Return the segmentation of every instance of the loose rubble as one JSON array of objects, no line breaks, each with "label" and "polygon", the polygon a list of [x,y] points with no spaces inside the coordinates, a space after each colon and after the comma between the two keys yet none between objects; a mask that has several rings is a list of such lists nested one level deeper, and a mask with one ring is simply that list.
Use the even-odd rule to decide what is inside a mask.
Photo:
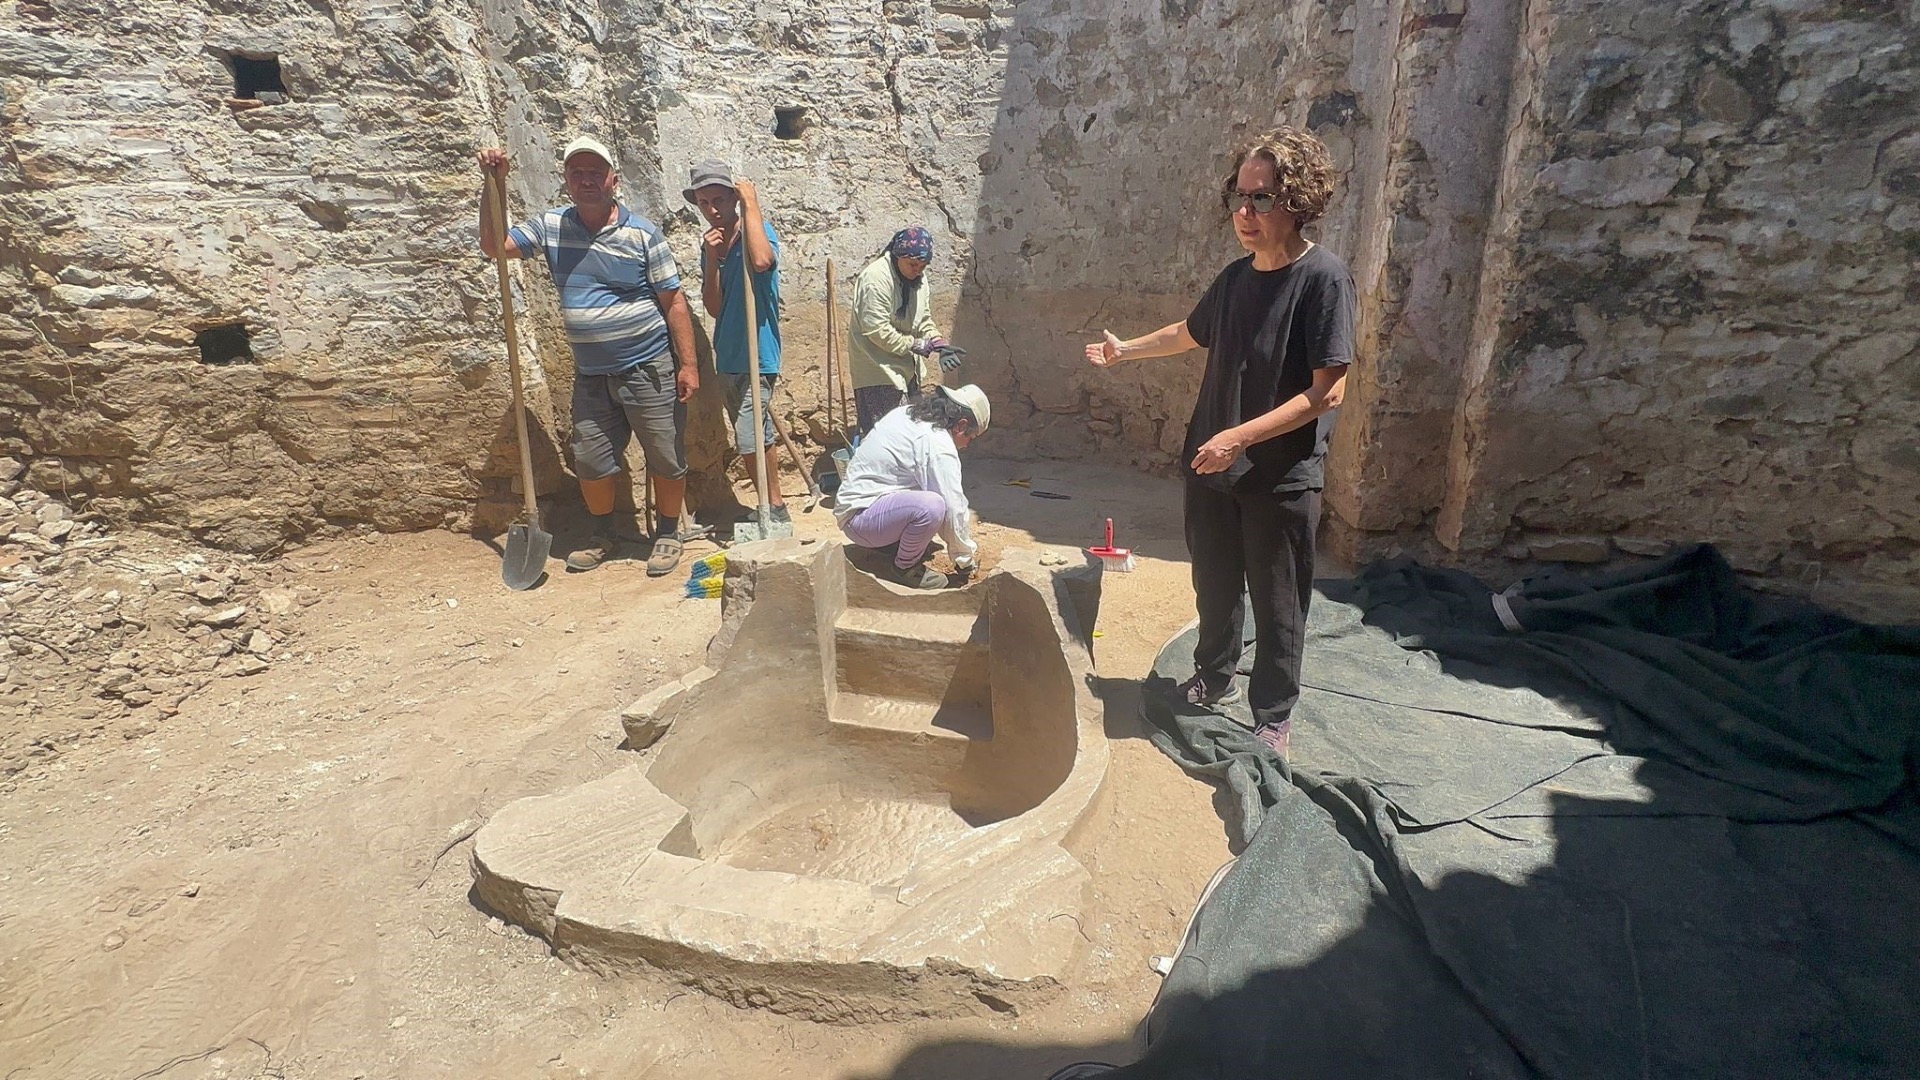
[{"label": "loose rubble", "polygon": [[292,656],[288,614],[319,597],[313,590],[273,586],[276,569],[249,556],[208,550],[154,536],[110,536],[104,522],[38,490],[20,487],[18,461],[0,457],[0,778],[49,760],[81,740],[113,731],[129,739],[145,736],[216,678],[253,676]]}]

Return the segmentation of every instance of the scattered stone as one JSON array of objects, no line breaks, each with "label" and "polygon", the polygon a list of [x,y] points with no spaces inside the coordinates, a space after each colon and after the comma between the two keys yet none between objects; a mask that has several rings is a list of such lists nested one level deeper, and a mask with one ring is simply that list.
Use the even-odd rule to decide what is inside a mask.
[{"label": "scattered stone", "polygon": [[256,657],[243,657],[234,665],[234,674],[241,676],[250,676],[267,671],[269,667],[268,663]]},{"label": "scattered stone", "polygon": [[273,646],[273,642],[270,636],[263,631],[255,629],[246,641],[246,650],[258,656],[263,656],[270,652]]},{"label": "scattered stone", "polygon": [[196,620],[204,625],[216,628],[230,627],[238,622],[246,615],[248,608],[244,605],[237,605],[201,616]]},{"label": "scattered stone", "polygon": [[66,508],[57,503],[48,503],[39,508],[35,513],[35,519],[42,524],[61,522],[69,519],[70,515]]},{"label": "scattered stone", "polygon": [[226,583],[216,579],[202,582],[194,586],[191,594],[200,600],[209,603],[216,603],[227,598],[231,592],[231,587]]},{"label": "scattered stone", "polygon": [[186,898],[194,898],[198,896],[201,887],[197,882],[186,886],[181,889],[179,895]]},{"label": "scattered stone", "polygon": [[260,600],[265,611],[270,614],[276,616],[283,615],[289,612],[295,604],[295,596],[290,590],[264,590],[260,595]]},{"label": "scattered stone", "polygon": [[26,470],[26,465],[14,458],[10,457],[0,457],[0,481],[10,481],[17,480]]},{"label": "scattered stone", "polygon": [[61,541],[65,539],[74,531],[75,523],[67,520],[53,520],[40,525],[37,531],[40,536],[49,541]]},{"label": "scattered stone", "polygon": [[1544,561],[1579,563],[1600,563],[1608,560],[1612,553],[1607,539],[1603,537],[1585,536],[1552,536],[1528,539],[1527,552],[1531,558]]},{"label": "scattered stone", "polygon": [[1055,551],[1048,550],[1041,553],[1038,560],[1042,566],[1061,566],[1067,563],[1065,556]]},{"label": "scattered stone", "polygon": [[1615,547],[1629,554],[1654,557],[1666,555],[1672,548],[1672,544],[1663,540],[1647,538],[1614,536],[1612,540]]}]

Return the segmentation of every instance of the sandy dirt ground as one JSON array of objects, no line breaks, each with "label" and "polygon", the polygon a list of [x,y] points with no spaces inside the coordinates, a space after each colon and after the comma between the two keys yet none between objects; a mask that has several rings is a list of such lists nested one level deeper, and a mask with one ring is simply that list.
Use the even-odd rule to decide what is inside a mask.
[{"label": "sandy dirt ground", "polygon": [[[1158,981],[1147,958],[1171,951],[1202,885],[1229,855],[1210,787],[1183,775],[1142,737],[1136,687],[1159,646],[1192,616],[1176,483],[1088,465],[970,459],[967,481],[976,498],[987,565],[1003,546],[1094,544],[1108,515],[1141,557],[1137,572],[1106,577],[1096,654],[1114,752],[1105,813],[1086,857],[1095,892],[1085,957],[1057,998],[1017,1013],[862,1027],[821,1025],[729,1006],[658,976],[608,980],[567,967],[541,941],[489,917],[469,900],[469,835],[505,802],[604,775],[626,761],[616,713],[651,686],[697,665],[719,618],[719,601],[684,598],[684,574],[650,581],[637,560],[553,578],[529,593],[504,590],[496,552],[478,540],[443,534],[365,537],[300,550],[255,571],[301,601],[275,617],[275,662],[223,670],[159,722],[89,726],[43,710],[7,721],[36,729],[8,734],[35,754],[0,782],[0,1079],[283,1078],[767,1077],[1027,1079],[1081,1058],[1129,1059]],[[831,533],[829,511],[801,512],[804,496],[792,502],[802,535]]]}]

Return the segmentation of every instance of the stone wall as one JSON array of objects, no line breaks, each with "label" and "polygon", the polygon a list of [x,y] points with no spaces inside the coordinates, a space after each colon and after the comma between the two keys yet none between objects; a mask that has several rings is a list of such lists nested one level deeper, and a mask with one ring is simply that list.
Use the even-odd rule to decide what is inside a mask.
[{"label": "stone wall", "polygon": [[[339,525],[492,527],[513,511],[513,462],[493,271],[473,250],[474,149],[501,142],[514,152],[517,207],[559,199],[554,150],[572,130],[595,132],[617,150],[627,201],[664,225],[692,280],[700,224],[678,195],[691,160],[722,155],[759,180],[784,241],[788,387],[778,409],[803,435],[821,439],[828,259],[843,289],[895,227],[925,221],[941,244],[931,275],[936,311],[997,403],[992,452],[1173,466],[1202,362],[1196,355],[1095,372],[1079,356],[1103,327],[1133,335],[1179,318],[1236,248],[1215,197],[1231,141],[1280,120],[1313,128],[1332,147],[1345,181],[1315,237],[1347,257],[1362,291],[1362,348],[1329,475],[1329,540],[1349,558],[1407,548],[1457,560],[1603,559],[1694,539],[1720,542],[1745,570],[1846,603],[1874,599],[1920,611],[1920,457],[1909,416],[1920,392],[1913,299],[1920,169],[1913,5],[1868,0],[1630,3],[1524,0],[1261,4],[1248,0],[813,0],[776,9],[734,0],[687,6],[576,0],[161,7],[131,15],[76,0],[19,0],[1,33],[0,306],[0,451],[30,462],[32,483],[83,495],[111,515],[179,526],[226,546],[264,550]],[[544,270],[523,268],[542,492],[569,498],[564,437],[571,370]],[[234,113],[232,57],[279,56],[290,102]],[[725,498],[718,394],[697,406],[693,445],[703,501]],[[251,332],[253,363],[203,364],[195,334],[237,320]]]},{"label": "stone wall", "polygon": [[1657,550],[1676,539],[1715,541],[1741,569],[1880,616],[1920,614],[1920,453],[1914,417],[1920,398],[1920,142],[1920,7],[1850,2],[1620,4],[1555,2],[1530,9],[1520,62],[1531,90],[1511,117],[1511,188],[1502,192],[1491,243],[1503,246],[1501,272],[1483,282],[1477,331],[1465,364],[1466,391],[1437,528],[1441,540],[1462,550],[1584,557]]},{"label": "stone wall", "polygon": [[[160,522],[229,549],[268,550],[334,523],[405,529],[460,525],[512,466],[495,282],[473,250],[473,181],[459,161],[476,147],[489,114],[471,25],[393,5],[332,8],[268,4],[215,10],[171,4],[103,7],[84,0],[53,0],[16,7],[0,29],[0,117],[7,143],[0,164],[0,449],[29,462],[28,482],[116,518]],[[235,112],[233,59],[261,61],[278,54],[287,103]],[[541,461],[558,476],[551,440],[543,440]],[[535,381],[535,411],[548,412],[544,388]]]}]

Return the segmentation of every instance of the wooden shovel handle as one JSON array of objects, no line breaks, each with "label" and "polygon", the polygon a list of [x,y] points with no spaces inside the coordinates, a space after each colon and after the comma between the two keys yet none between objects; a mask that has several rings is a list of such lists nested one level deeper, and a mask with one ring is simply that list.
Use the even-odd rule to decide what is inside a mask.
[{"label": "wooden shovel handle", "polygon": [[506,252],[507,226],[506,188],[502,172],[488,170],[488,182],[492,186],[496,235],[495,253],[512,387],[512,410],[515,422],[527,524],[537,529],[539,522],[529,436],[524,405],[523,386],[511,285]]}]

